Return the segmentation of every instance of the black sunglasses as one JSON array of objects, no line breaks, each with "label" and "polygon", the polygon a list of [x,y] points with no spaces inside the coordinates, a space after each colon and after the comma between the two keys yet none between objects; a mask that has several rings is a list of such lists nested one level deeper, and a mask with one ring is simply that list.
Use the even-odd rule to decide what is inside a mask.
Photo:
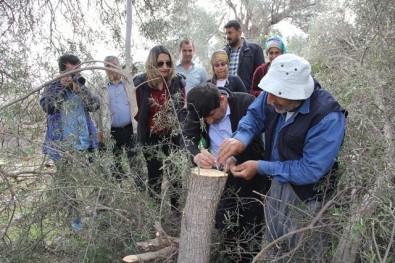
[{"label": "black sunglasses", "polygon": [[170,61],[158,61],[157,63],[157,67],[163,67],[164,65],[165,63],[167,67],[171,67],[172,66],[172,62]]}]

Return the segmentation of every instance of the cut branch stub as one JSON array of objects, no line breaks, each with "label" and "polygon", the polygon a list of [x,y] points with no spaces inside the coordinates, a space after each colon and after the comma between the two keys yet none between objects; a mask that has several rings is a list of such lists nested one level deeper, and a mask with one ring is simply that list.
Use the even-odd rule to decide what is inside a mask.
[{"label": "cut branch stub", "polygon": [[192,170],[192,177],[183,214],[181,225],[181,230],[178,261],[180,263],[208,263],[210,260],[211,234],[214,226],[215,214],[226,183],[227,177],[227,173],[212,169],[202,169],[196,168]]}]

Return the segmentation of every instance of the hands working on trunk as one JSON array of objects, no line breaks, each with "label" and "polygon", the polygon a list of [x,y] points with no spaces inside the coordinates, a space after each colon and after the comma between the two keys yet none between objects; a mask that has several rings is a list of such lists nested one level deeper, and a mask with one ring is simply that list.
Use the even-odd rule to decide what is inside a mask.
[{"label": "hands working on trunk", "polygon": [[213,167],[217,162],[217,160],[214,155],[207,150],[206,149],[202,149],[200,153],[195,156],[193,160],[195,164],[202,168],[209,169]]},{"label": "hands working on trunk", "polygon": [[253,178],[257,173],[258,169],[258,161],[248,161],[238,165],[236,165],[236,160],[234,156],[239,154],[245,150],[245,146],[242,142],[234,138],[230,138],[225,140],[221,145],[219,150],[219,154],[218,158],[208,151],[204,149],[198,154],[193,159],[194,163],[198,165],[199,167],[208,169],[214,167],[218,164],[222,164],[226,172],[230,170],[235,177],[240,177],[249,180]]}]

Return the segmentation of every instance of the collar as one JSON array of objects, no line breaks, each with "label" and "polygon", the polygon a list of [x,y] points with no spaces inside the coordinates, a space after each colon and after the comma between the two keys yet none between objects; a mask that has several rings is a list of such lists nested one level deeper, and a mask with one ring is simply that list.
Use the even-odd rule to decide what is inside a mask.
[{"label": "collar", "polygon": [[115,84],[110,81],[108,81],[108,86],[112,85],[117,86],[121,85],[119,84],[124,84],[124,82],[122,78],[119,83]]},{"label": "collar", "polygon": [[300,112],[302,114],[308,114],[310,110],[311,98],[312,97],[310,97],[306,99],[302,104],[297,111],[298,112]]},{"label": "collar", "polygon": [[[182,68],[183,66],[181,62],[180,60],[177,65],[177,67],[181,66]],[[192,67],[196,64],[192,61],[191,66]]]},{"label": "collar", "polygon": [[[245,38],[242,35],[241,39],[242,43],[241,44],[236,50],[240,50],[238,49],[242,50],[246,48],[246,42],[247,42]],[[228,52],[232,52],[232,47],[228,44],[225,45],[225,47],[230,51]]]},{"label": "collar", "polygon": [[231,112],[230,111],[230,107],[228,102],[227,104],[227,108],[226,112],[225,117],[229,116]]},{"label": "collar", "polygon": [[212,124],[212,125],[216,125],[218,126],[222,123],[223,123],[229,119],[228,117],[229,117],[231,112],[230,111],[230,107],[228,102],[227,104],[227,108],[225,114],[221,120],[217,123]]}]

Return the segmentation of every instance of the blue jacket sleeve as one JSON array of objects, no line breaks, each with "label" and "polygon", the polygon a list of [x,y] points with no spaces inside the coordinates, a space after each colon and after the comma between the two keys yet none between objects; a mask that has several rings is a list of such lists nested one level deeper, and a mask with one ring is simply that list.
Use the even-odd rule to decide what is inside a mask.
[{"label": "blue jacket sleeve", "polygon": [[81,86],[80,89],[79,96],[81,97],[84,107],[90,112],[94,112],[100,108],[100,102],[99,98],[92,95],[92,94],[86,86]]},{"label": "blue jacket sleeve", "polygon": [[[51,84],[45,88],[41,96],[40,101],[40,105],[44,112],[48,114],[54,114],[61,109],[62,104],[64,99],[64,93],[66,92],[66,88],[61,85],[59,81]],[[100,106],[100,102],[99,98],[92,95],[92,94],[86,86],[82,86],[78,93],[82,100],[82,102],[87,111],[92,112],[96,111]]]},{"label": "blue jacket sleeve", "polygon": [[237,128],[236,132],[233,137],[241,141],[245,146],[249,145],[252,140],[263,132],[265,128],[264,124],[266,117],[266,110],[267,93],[264,92],[259,96],[255,99],[249,107],[246,114],[240,121]]},{"label": "blue jacket sleeve", "polygon": [[260,175],[265,174],[270,175],[280,183],[287,183],[289,182],[297,185],[301,185],[315,183],[331,169],[337,157],[344,138],[345,124],[345,117],[343,113],[339,112],[332,112],[322,119],[320,122],[310,129],[306,137],[303,152],[303,156],[300,160],[280,161],[266,161],[260,160],[258,166],[258,172]]},{"label": "blue jacket sleeve", "polygon": [[58,85],[54,83],[46,87],[43,92],[40,98],[40,105],[43,111],[47,113],[48,114],[55,114],[60,108],[62,104],[63,100],[63,95],[64,89],[62,85]]}]

